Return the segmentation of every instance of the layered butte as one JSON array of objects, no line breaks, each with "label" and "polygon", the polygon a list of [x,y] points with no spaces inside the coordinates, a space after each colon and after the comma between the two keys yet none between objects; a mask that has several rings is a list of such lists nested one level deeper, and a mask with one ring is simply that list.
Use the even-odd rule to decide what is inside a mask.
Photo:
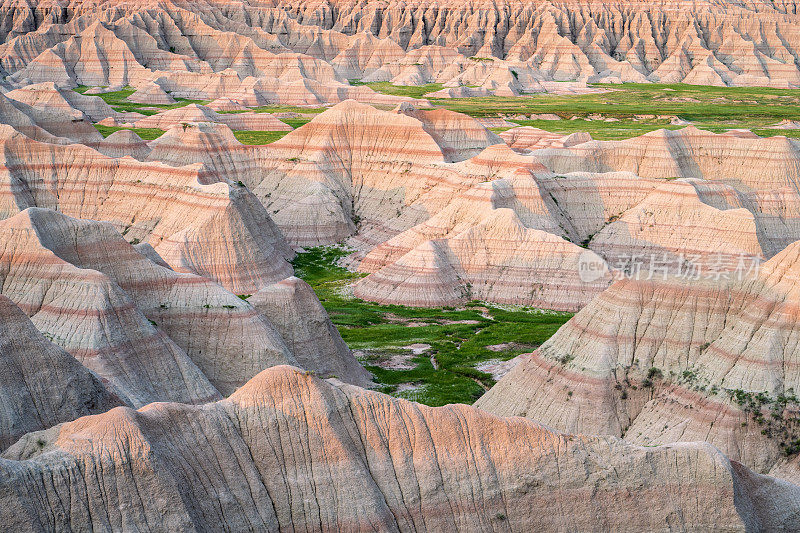
[{"label": "layered butte", "polygon": [[793,244],[764,264],[760,270],[741,277],[727,274],[694,280],[681,277],[618,281],[588,305],[537,351],[526,357],[475,405],[497,414],[527,416],[566,431],[621,436],[631,442],[647,445],[681,441],[706,440],[750,467],[794,480],[798,479],[796,450],[798,401],[794,391],[800,390],[797,344],[798,294],[800,243]]},{"label": "layered butte", "polygon": [[163,403],[137,410],[120,408],[28,435],[3,454],[0,515],[7,526],[20,531],[80,528],[204,529],[411,530],[537,528],[552,530],[654,530],[668,528],[717,531],[797,528],[798,487],[750,472],[705,443],[646,448],[630,445],[612,437],[591,437],[561,434],[524,419],[501,419],[466,406],[426,407],[332,381],[324,382],[291,367],[277,367],[260,373],[228,399],[200,407]]},{"label": "layered butte", "polygon": [[0,214],[5,217],[31,206],[55,209],[72,216],[112,222],[130,241],[150,243],[173,268],[206,276],[219,282],[236,293],[253,293],[260,287],[280,280],[291,274],[291,268],[285,260],[293,256],[262,206],[244,188],[215,179],[200,165],[176,169],[160,163],[142,163],[130,157],[109,158],[81,144],[59,145],[35,141],[7,126],[0,126],[0,143],[3,149],[0,171]]}]

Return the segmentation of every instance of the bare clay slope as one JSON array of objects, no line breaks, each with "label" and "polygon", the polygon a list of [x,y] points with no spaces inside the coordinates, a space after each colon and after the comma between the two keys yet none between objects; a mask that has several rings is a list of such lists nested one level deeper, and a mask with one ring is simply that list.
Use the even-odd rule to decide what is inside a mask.
[{"label": "bare clay slope", "polygon": [[754,474],[704,443],[652,448],[632,446],[614,438],[564,435],[523,419],[501,419],[466,406],[429,408],[336,382],[327,383],[294,368],[278,367],[262,372],[229,399],[200,407],[158,403],[138,411],[122,408],[29,435],[6,452],[0,463],[0,517],[7,526],[19,531],[94,528],[134,528],[152,531],[221,529],[289,529],[359,531],[515,529],[649,531],[683,530],[734,531],[798,527],[798,488],[777,480]]},{"label": "bare clay slope", "polygon": [[20,309],[4,296],[0,296],[0,359],[3,369],[0,385],[0,449],[5,449],[26,433],[46,428],[87,415],[99,413],[123,404],[120,400],[105,388],[98,377],[83,367],[70,355],[47,340],[35,327]]}]

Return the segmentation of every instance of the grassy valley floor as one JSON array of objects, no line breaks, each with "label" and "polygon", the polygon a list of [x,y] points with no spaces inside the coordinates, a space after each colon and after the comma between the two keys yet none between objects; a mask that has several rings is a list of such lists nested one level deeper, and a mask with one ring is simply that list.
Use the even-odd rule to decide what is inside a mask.
[{"label": "grassy valley floor", "polygon": [[[718,87],[681,84],[598,84],[593,86],[606,89],[605,93],[561,96],[548,94],[533,94],[516,97],[484,97],[451,99],[429,98],[432,105],[478,117],[523,114],[558,114],[563,120],[511,120],[515,123],[566,134],[582,131],[588,132],[597,140],[612,140],[630,138],[661,128],[678,129],[684,126],[670,124],[669,120],[656,118],[666,116],[675,116],[700,128],[718,133],[732,129],[750,129],[760,136],[784,135],[790,137],[800,137],[800,129],[790,130],[766,129],[783,120],[800,121],[800,91],[791,89],[777,89],[758,87]],[[433,84],[416,87],[396,86],[385,82],[365,83],[376,91],[393,95],[425,98],[425,94],[441,89],[441,85]]]},{"label": "grassy valley floor", "polygon": [[298,255],[294,262],[295,273],[312,286],[343,338],[368,370],[372,372],[382,392],[434,406],[456,403],[472,403],[496,382],[491,372],[495,366],[520,354],[530,352],[552,336],[572,315],[535,309],[501,306],[474,301],[460,308],[414,308],[392,305],[380,305],[348,296],[348,285],[364,275],[348,271],[337,263],[349,252],[342,247],[317,247]]}]

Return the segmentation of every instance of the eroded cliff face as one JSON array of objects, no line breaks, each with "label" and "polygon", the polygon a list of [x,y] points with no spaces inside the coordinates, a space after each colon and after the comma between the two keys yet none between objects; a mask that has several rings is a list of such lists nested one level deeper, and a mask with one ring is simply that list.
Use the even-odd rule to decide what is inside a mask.
[{"label": "eroded cliff face", "polygon": [[797,398],[794,391],[800,390],[800,375],[797,371],[798,258],[800,243],[793,244],[764,264],[760,271],[742,279],[726,274],[710,279],[675,277],[619,281],[582,310],[537,351],[522,358],[519,364],[475,404],[481,408],[503,416],[527,416],[566,431],[623,436],[629,442],[648,445],[680,441],[707,440],[732,458],[762,472],[797,480],[796,435]]},{"label": "eroded cliff face", "polygon": [[376,530],[443,529],[481,530],[541,528],[551,530],[726,530],[797,528],[798,488],[754,473],[728,460],[708,444],[687,444],[650,448],[633,446],[611,437],[590,437],[561,434],[524,419],[501,419],[466,406],[430,408],[334,382],[325,382],[292,367],[276,367],[261,373],[227,400],[198,407],[161,403],[137,411],[121,408],[29,435],[3,454],[0,514],[7,526],[21,531],[92,527],[157,530],[238,529]]},{"label": "eroded cliff face", "polygon": [[[800,86],[800,33],[796,2],[424,2],[90,1],[0,2],[0,361],[6,370],[0,380],[0,519],[11,529],[203,530],[207,529],[408,530],[751,530],[800,529],[798,487],[762,474],[798,481],[797,458],[797,290],[800,225],[800,144],[784,137],[765,139],[748,132],[660,131],[624,141],[595,141],[587,134],[560,135],[522,126],[497,135],[486,129],[513,125],[500,118],[478,120],[413,98],[385,95],[347,80],[444,85],[435,97],[512,96],[524,93],[601,91],[592,82],[678,82],[719,85]],[[308,285],[292,275],[293,248],[340,242],[357,249],[349,261],[367,276],[352,286],[356,297],[388,304],[448,306],[474,299],[580,312],[543,348],[522,360],[475,408],[456,406],[432,409],[354,387],[371,384]],[[770,262],[747,280],[686,280],[676,276],[688,255],[699,268],[725,258],[724,278],[739,259]],[[623,270],[618,263],[635,253],[667,261],[665,278],[613,281]],[[247,110],[270,104],[332,107],[293,132],[280,115]],[[242,145],[233,129],[290,132],[269,146]],[[91,125],[166,129],[150,143],[127,130],[103,138]],[[116,109],[94,95],[129,87],[126,108]],[[587,260],[600,268],[591,280],[580,275]],[[208,102],[167,110],[184,97]],[[500,418],[485,411],[539,419]]]}]

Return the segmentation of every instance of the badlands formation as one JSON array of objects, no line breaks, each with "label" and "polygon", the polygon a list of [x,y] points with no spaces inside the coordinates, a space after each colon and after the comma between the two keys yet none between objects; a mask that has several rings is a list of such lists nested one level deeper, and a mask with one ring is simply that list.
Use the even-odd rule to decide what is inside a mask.
[{"label": "badlands formation", "polygon": [[732,458],[764,473],[768,472],[797,483],[800,479],[797,457],[799,403],[795,392],[799,390],[797,338],[800,243],[794,243],[765,263],[758,272],[740,279],[732,277],[692,280],[676,276],[646,280],[620,280],[583,309],[535,353],[522,357],[517,366],[476,403],[481,409],[505,416],[527,416],[564,431],[621,436],[630,442],[649,446],[667,442],[703,440],[712,443]]},{"label": "badlands formation", "polygon": [[224,97],[249,105],[334,103],[350,97],[381,104],[393,99],[364,87],[350,87],[348,79],[404,85],[443,84],[439,97],[512,96],[527,92],[585,92],[593,82],[681,82],[706,85],[795,87],[800,84],[800,71],[795,61],[800,51],[800,23],[795,0],[733,2],[660,0],[534,2],[479,0],[468,2],[336,2],[160,1],[129,2],[118,0],[16,2],[7,0],[0,7],[0,69],[13,86],[50,81],[71,86],[135,87],[135,101],[156,104],[178,97],[213,100]]},{"label": "badlands formation", "polygon": [[[513,121],[561,122],[554,113],[476,117],[446,109],[451,102],[507,102],[514,110],[529,92],[548,99],[598,97],[627,88],[595,83],[682,83],[708,86],[763,87],[778,99],[800,85],[800,23],[796,1],[762,1],[375,2],[0,0],[0,397],[0,520],[10,530],[352,530],[763,531],[800,529],[800,414],[797,328],[800,291],[800,141],[721,126],[716,134],[664,118],[665,129],[604,141],[585,132],[555,133]],[[468,307],[490,322],[493,310],[518,306],[576,313],[546,344],[529,346],[511,323],[493,353],[517,342],[534,353],[492,363],[510,371],[473,406],[429,407],[373,391],[391,371],[367,372],[344,340],[394,319],[407,331],[432,329],[436,309]],[[303,260],[328,245],[342,245],[349,283],[332,282],[323,293],[303,281]],[[403,344],[439,372],[440,344]],[[469,320],[440,321],[456,353]],[[462,373],[483,392],[488,386],[464,349]],[[419,307],[426,321],[405,320]]]}]

